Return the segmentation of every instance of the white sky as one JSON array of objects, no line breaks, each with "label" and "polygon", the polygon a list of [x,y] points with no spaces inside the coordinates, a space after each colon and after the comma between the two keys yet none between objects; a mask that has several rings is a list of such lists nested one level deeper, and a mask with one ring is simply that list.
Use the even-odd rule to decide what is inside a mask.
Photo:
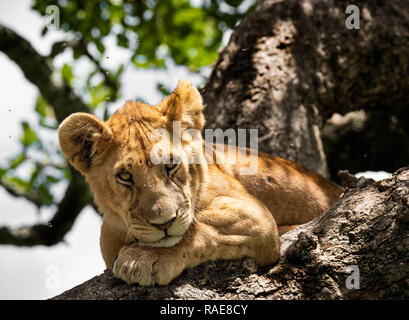
[{"label": "white sky", "polygon": [[[86,208],[80,215],[64,242],[50,248],[42,246],[27,248],[0,245],[0,299],[45,299],[56,295],[81,283],[102,272],[105,268],[99,249],[99,233],[101,218],[90,208]],[[20,133],[20,121],[27,120],[34,125],[37,119],[33,108],[38,91],[36,87],[27,81],[18,67],[0,51],[0,148],[5,151],[0,153],[0,166],[5,165],[9,159],[21,150],[16,138]],[[50,31],[44,39],[39,35],[45,20],[30,9],[30,1],[26,0],[5,1],[0,0],[0,23],[10,27],[28,40],[42,54],[48,54],[53,43],[66,37],[64,33],[57,31]],[[122,78],[123,87],[122,92],[123,98],[109,108],[114,111],[126,100],[136,97],[143,97],[150,103],[155,104],[161,97],[155,89],[158,79],[173,90],[179,78],[187,77],[196,85],[201,84],[202,78],[188,73],[185,68],[172,67],[167,71],[155,71],[137,70],[128,66]],[[53,208],[42,211],[40,216],[33,205],[24,200],[11,197],[0,187],[0,227],[4,225],[14,226],[29,225],[42,221],[47,221],[53,212]],[[116,66],[121,62],[128,62],[129,52],[116,47],[114,41],[109,40],[107,58],[104,62],[107,67]],[[56,67],[61,67],[63,63],[72,59],[70,54],[66,53],[57,58],[55,62]],[[41,135],[50,143],[57,143],[56,135],[50,136],[50,131],[42,130]],[[89,66],[82,60],[80,67],[76,68],[77,75],[81,75],[81,69],[84,73]],[[56,193],[61,197],[66,184],[56,187]],[[377,173],[376,179],[384,178],[388,173]],[[364,175],[371,176],[370,172]]]}]

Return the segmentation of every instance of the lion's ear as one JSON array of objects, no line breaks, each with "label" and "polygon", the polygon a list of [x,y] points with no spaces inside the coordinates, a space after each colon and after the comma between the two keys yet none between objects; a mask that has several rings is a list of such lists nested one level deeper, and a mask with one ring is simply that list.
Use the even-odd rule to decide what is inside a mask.
[{"label": "lion's ear", "polygon": [[106,149],[113,136],[109,127],[95,116],[87,113],[74,113],[65,119],[58,128],[59,141],[61,149],[64,154],[75,168],[84,174],[90,169],[94,159]]},{"label": "lion's ear", "polygon": [[181,121],[182,128],[187,129],[191,129],[202,130],[205,123],[205,119],[202,110],[203,112],[204,107],[201,95],[191,82],[185,79],[180,79],[176,88],[170,96],[165,100],[163,105],[160,108],[163,113],[167,115],[168,122],[171,126],[173,121]]}]

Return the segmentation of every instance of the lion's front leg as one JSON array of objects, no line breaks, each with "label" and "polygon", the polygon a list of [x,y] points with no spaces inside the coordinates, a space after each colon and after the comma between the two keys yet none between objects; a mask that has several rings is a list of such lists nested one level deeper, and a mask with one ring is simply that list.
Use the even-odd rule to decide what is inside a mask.
[{"label": "lion's front leg", "polygon": [[220,197],[215,199],[207,209],[198,213],[195,221],[180,243],[172,247],[162,248],[139,247],[135,244],[125,246],[121,249],[113,267],[114,276],[122,279],[128,283],[138,283],[145,286],[157,284],[164,285],[168,284],[182,272],[184,268],[190,268],[209,260],[226,259],[235,259],[247,256],[254,258],[259,265],[266,265],[274,262],[279,259],[280,248],[278,230],[273,217],[263,204],[252,198],[240,200],[228,197]]},{"label": "lion's front leg", "polygon": [[174,248],[153,248],[139,247],[135,244],[131,245],[125,246],[119,251],[118,257],[114,263],[113,268],[113,272],[116,277],[121,279],[130,284],[133,283],[139,283],[140,285],[149,286],[156,284],[165,285],[169,283],[182,272],[185,266],[181,258],[178,253],[178,250]]}]

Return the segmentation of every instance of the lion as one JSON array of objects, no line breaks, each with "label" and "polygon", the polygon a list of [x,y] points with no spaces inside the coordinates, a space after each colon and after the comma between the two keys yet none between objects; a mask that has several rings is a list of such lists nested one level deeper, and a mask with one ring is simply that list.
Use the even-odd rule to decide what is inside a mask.
[{"label": "lion", "polygon": [[[221,152],[232,152],[225,148],[206,152],[205,145],[201,132],[205,123],[203,112],[204,106],[200,93],[187,79],[180,79],[173,93],[154,106],[129,100],[105,122],[90,114],[84,113],[75,113],[66,118],[61,124],[58,131],[61,150],[73,166],[83,174],[93,193],[95,202],[103,217],[100,241],[101,252],[107,268],[112,269],[114,276],[127,282],[147,286],[168,284],[184,270],[209,260],[251,257],[260,267],[278,262],[280,255],[280,235],[320,215],[336,202],[342,192],[341,188],[317,174],[291,161],[263,153],[249,155],[257,162],[257,169],[254,174],[240,174],[242,167],[246,165],[238,161],[230,163],[217,163],[211,158]],[[152,151],[162,138],[151,138],[156,129],[172,133],[177,120],[183,137],[186,132],[195,130],[200,133],[193,138],[182,139],[179,148],[160,149],[170,160],[166,163],[154,163],[151,156]],[[192,150],[199,161],[187,161]]]}]

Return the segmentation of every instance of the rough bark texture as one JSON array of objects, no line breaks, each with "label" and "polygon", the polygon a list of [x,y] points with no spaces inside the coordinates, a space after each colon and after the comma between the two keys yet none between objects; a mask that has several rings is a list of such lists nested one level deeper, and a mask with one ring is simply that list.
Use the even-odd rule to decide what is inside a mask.
[{"label": "rough bark texture", "polygon": [[[98,276],[54,298],[55,299],[258,299],[409,299],[409,166],[397,171],[391,178],[376,182],[371,179],[357,179],[345,172],[341,172],[340,176],[346,185],[346,190],[337,203],[322,216],[281,236],[281,259],[277,265],[259,269],[250,258],[233,261],[223,261],[209,262],[184,272],[168,286],[142,287],[135,285],[128,285],[120,280],[114,278],[109,270]],[[358,266],[360,275],[360,289],[347,289],[346,280],[349,275],[347,267],[352,265]]]},{"label": "rough bark texture", "polygon": [[[407,103],[409,95],[409,7],[408,0],[353,1],[360,9],[360,30],[350,30],[346,29],[346,7],[352,3],[347,0],[288,0],[284,1],[264,1],[255,12],[246,18],[234,32],[227,47],[222,51],[203,93],[207,106],[206,116],[210,128],[259,128],[259,149],[297,162],[326,176],[327,166],[320,133],[323,122],[335,112],[343,114],[356,109],[381,109],[402,119],[409,119]],[[345,158],[334,171],[349,167]],[[345,153],[344,145],[340,143],[338,147]],[[389,168],[386,162],[383,169]]]}]

